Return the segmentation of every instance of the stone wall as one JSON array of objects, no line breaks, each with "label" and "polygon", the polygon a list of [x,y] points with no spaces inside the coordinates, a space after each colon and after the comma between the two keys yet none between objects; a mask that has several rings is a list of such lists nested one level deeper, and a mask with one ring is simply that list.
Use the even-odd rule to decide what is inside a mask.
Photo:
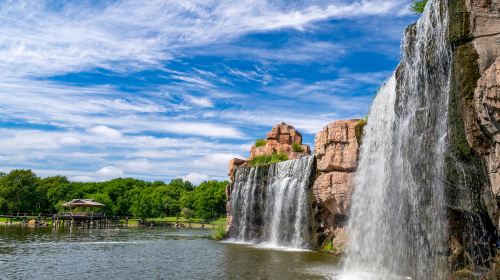
[{"label": "stone wall", "polygon": [[359,134],[364,123],[356,119],[349,120],[336,121],[329,124],[315,136],[315,154],[317,162],[317,177],[314,183],[313,190],[316,202],[318,230],[318,246],[331,240],[336,248],[342,248],[346,241],[345,227],[347,220],[348,209],[350,204],[350,197],[353,186],[353,177],[357,166],[359,150],[359,146],[357,134]]}]

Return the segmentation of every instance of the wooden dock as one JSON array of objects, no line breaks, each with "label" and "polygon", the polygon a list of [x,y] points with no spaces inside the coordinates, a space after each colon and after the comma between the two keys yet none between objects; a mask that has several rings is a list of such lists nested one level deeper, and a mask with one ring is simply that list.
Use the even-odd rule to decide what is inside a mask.
[{"label": "wooden dock", "polygon": [[56,228],[63,227],[68,227],[74,226],[78,228],[91,229],[100,228],[104,228],[117,227],[118,225],[119,218],[113,216],[108,218],[104,213],[84,212],[59,212],[61,213],[54,214],[52,218],[52,226]]}]

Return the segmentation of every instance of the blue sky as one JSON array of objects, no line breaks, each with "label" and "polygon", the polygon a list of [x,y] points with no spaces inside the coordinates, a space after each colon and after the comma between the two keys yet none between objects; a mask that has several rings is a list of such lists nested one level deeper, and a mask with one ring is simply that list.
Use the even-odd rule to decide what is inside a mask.
[{"label": "blue sky", "polygon": [[0,170],[7,172],[14,168],[30,168],[41,176],[64,175],[74,181],[97,181],[120,177],[132,177],[150,180],[168,180],[181,176],[196,183],[208,179],[226,179],[228,160],[234,157],[246,157],[253,140],[264,137],[273,124],[283,121],[293,125],[304,134],[304,142],[313,146],[314,134],[331,121],[365,116],[378,87],[396,67],[400,56],[400,40],[405,27],[417,19],[408,11],[409,1],[394,0],[268,1],[88,1],[0,1]]}]

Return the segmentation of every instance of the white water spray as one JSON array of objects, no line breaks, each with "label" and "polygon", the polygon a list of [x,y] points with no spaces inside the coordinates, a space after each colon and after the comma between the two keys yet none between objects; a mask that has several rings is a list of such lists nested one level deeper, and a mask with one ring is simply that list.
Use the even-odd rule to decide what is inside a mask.
[{"label": "white water spray", "polygon": [[346,258],[341,279],[444,279],[446,268],[446,248],[447,224],[445,212],[444,185],[444,158],[447,142],[447,120],[450,68],[450,51],[447,41],[447,1],[430,0],[421,18],[416,25],[408,30],[404,42],[403,58],[397,71],[380,90],[370,110],[360,153],[360,160],[356,176],[348,229],[349,238]]}]

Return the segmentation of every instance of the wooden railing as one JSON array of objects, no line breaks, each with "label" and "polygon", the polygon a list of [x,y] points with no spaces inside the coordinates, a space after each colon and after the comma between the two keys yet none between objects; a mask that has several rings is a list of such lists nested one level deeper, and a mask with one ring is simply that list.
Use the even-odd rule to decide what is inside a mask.
[{"label": "wooden railing", "polygon": [[105,215],[104,213],[86,212],[60,212],[55,215],[55,216],[64,217],[97,217],[102,218],[100,217],[105,217]]}]

